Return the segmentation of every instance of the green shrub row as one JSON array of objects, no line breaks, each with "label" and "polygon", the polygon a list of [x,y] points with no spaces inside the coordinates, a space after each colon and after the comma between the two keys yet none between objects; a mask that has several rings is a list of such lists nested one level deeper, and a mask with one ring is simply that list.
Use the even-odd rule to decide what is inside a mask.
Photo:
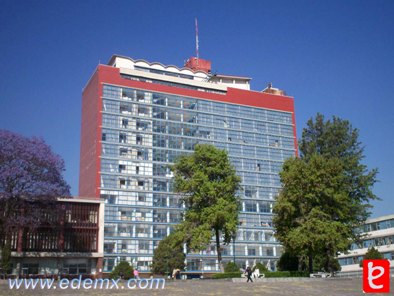
[{"label": "green shrub row", "polygon": [[226,272],[222,273],[217,273],[212,276],[213,279],[217,279],[234,278],[239,278],[241,277],[241,273],[239,272]]},{"label": "green shrub row", "polygon": [[264,273],[266,278],[273,278],[290,277],[309,277],[309,273],[304,272],[292,271],[276,271],[272,272],[266,272]]},{"label": "green shrub row", "polygon": [[[308,272],[288,271],[278,271],[272,272],[268,271],[270,272],[264,272],[265,278],[273,278],[294,277],[309,277],[309,273]],[[242,273],[238,272],[225,272],[223,273],[217,273],[212,275],[212,278],[215,279],[236,278],[240,278]]]}]

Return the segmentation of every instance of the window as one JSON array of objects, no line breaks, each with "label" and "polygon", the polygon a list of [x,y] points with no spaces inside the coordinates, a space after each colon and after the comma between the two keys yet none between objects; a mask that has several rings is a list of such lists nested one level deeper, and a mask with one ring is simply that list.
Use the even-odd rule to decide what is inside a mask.
[{"label": "window", "polygon": [[146,195],[143,193],[138,193],[138,201],[141,202],[145,202],[146,200]]},{"label": "window", "polygon": [[120,133],[119,136],[119,142],[122,143],[126,143],[127,135],[124,133]]},{"label": "window", "polygon": [[248,249],[248,255],[251,256],[255,256],[256,254],[256,249]]},{"label": "window", "polygon": [[22,272],[24,275],[33,274],[38,274],[39,268],[39,264],[37,263],[26,263],[28,264],[23,264]]},{"label": "window", "polygon": [[139,174],[139,166],[136,166],[136,174]]},{"label": "window", "polygon": [[137,159],[141,160],[145,158],[144,157],[145,154],[143,150],[138,150],[137,153]]},{"label": "window", "polygon": [[138,182],[138,186],[141,187],[145,186],[144,185],[144,181],[140,180]]},{"label": "window", "polygon": [[126,170],[126,165],[119,165],[119,173],[124,173]]},{"label": "window", "polygon": [[119,152],[120,156],[127,156],[128,154],[128,150],[129,152],[128,148],[119,148]]},{"label": "window", "polygon": [[137,135],[136,138],[136,144],[138,145],[142,145],[142,139],[143,139],[142,135]]},{"label": "window", "polygon": [[106,141],[106,133],[103,133],[102,136],[102,141]]},{"label": "window", "polygon": [[122,126],[123,128],[127,128],[128,126],[128,119],[122,119]]},{"label": "window", "polygon": [[249,201],[245,202],[245,211],[250,212],[257,212],[257,206],[255,202],[249,202],[251,201],[247,202]]}]

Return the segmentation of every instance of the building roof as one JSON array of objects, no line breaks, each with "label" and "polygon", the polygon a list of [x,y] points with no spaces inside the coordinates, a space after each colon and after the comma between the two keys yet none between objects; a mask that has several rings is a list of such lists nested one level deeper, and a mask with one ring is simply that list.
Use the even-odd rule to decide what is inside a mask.
[{"label": "building roof", "polygon": [[219,78],[225,78],[236,79],[240,79],[249,81],[253,78],[241,76],[232,75],[220,74],[213,74],[213,76],[215,76]]}]

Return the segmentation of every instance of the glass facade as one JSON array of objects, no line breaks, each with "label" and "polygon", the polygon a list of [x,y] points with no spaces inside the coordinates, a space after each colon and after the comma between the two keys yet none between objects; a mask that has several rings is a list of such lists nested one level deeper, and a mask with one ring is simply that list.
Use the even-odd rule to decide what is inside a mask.
[{"label": "glass facade", "polygon": [[392,246],[394,242],[394,219],[382,219],[383,217],[378,219],[381,221],[369,222],[367,221],[366,223],[357,229],[357,232],[363,235],[360,242],[355,242],[351,244],[350,249],[350,254],[344,254],[338,258],[339,264],[342,266],[352,265],[356,264],[358,265],[369,248],[375,248],[382,254],[385,259],[394,260],[394,254]]},{"label": "glass facade", "polygon": [[[241,266],[258,262],[262,262],[274,268],[275,262],[280,255],[280,246],[273,236],[272,219],[272,207],[274,199],[280,188],[279,172],[284,159],[295,155],[292,113],[171,95],[109,85],[105,83],[103,87],[102,108],[102,142],[100,180],[100,194],[105,201],[104,260],[104,272],[110,271],[119,260],[127,260],[142,271],[148,271],[153,255],[153,251],[163,237],[167,236],[182,218],[183,206],[172,188],[172,174],[168,166],[182,154],[192,153],[196,143],[208,143],[228,151],[230,159],[242,181],[242,189],[239,193],[242,203],[238,232],[234,242],[223,248],[223,261],[235,260]],[[214,243],[198,254],[187,253],[187,271],[213,271],[218,270]]]}]

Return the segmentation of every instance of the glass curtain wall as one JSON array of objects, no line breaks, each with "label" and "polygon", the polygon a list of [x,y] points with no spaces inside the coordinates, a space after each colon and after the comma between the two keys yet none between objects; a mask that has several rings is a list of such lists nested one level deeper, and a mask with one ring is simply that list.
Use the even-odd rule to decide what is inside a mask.
[{"label": "glass curtain wall", "polygon": [[[171,95],[108,85],[104,85],[102,103],[102,145],[100,178],[101,184],[101,196],[106,202],[105,212],[104,263],[104,271],[109,273],[118,261],[127,260],[142,271],[149,271],[154,249],[158,245],[159,241],[170,233],[175,225],[181,221],[183,208],[178,196],[172,192],[172,173],[168,167],[182,154],[192,153],[196,143],[208,143],[228,151],[230,159],[242,181],[242,190],[238,193],[242,201],[238,233],[233,243],[223,249],[223,261],[235,260],[241,266],[262,262],[274,268],[275,262],[280,255],[280,246],[273,236],[272,219],[272,207],[274,199],[280,188],[280,182],[278,174],[285,159],[294,155],[294,139],[291,113]],[[206,250],[197,254],[189,253],[187,257],[187,271],[213,271],[218,269],[215,248],[213,243]]]}]

